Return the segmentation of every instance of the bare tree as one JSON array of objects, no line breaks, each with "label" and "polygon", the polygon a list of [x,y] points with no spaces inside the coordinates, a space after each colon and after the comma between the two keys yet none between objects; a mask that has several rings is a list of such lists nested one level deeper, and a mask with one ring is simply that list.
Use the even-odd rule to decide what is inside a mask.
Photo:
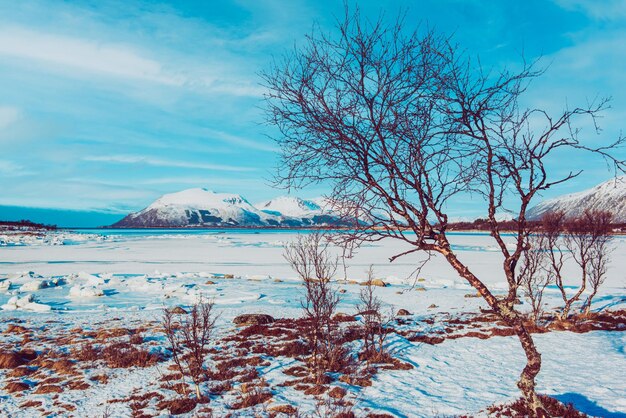
[{"label": "bare tree", "polygon": [[548,239],[542,231],[537,231],[529,236],[527,246],[523,252],[520,261],[520,270],[518,276],[518,281],[521,287],[526,300],[530,303],[532,318],[536,325],[540,322],[543,311],[543,295],[546,288],[552,281],[549,265],[549,258],[546,253],[552,249],[548,245]]},{"label": "bare tree", "polygon": [[[574,125],[579,117],[588,117],[595,122],[597,114],[607,108],[607,100],[599,100],[586,107],[568,109],[555,116],[541,109],[524,109],[519,101],[530,81],[542,74],[533,65],[525,63],[519,71],[484,72],[478,62],[463,54],[450,38],[431,31],[408,33],[402,18],[388,25],[381,19],[373,22],[362,20],[357,10],[338,23],[335,35],[314,30],[304,43],[277,61],[263,75],[266,88],[268,122],[278,128],[276,139],[281,148],[282,158],[279,164],[278,181],[286,187],[301,187],[313,183],[332,184],[331,203],[347,219],[355,219],[353,232],[346,234],[346,242],[358,245],[363,242],[392,238],[407,242],[413,247],[390,260],[420,251],[443,256],[460,276],[476,289],[498,316],[515,331],[528,360],[518,382],[530,410],[539,415],[547,415],[535,390],[535,379],[541,367],[541,357],[515,303],[520,285],[517,276],[528,233],[527,210],[539,193],[579,175],[574,171],[556,178],[546,164],[562,151],[585,151],[604,158],[617,171],[626,168],[625,163],[610,156],[612,149],[624,142],[624,138],[595,148],[585,145]],[[457,196],[470,192],[483,197],[490,231],[502,255],[502,272],[508,283],[508,294],[498,298],[451,247],[447,233],[448,221],[447,210]],[[504,210],[505,195],[514,206],[517,228],[512,249],[502,236],[498,214]]]},{"label": "bare tree", "polygon": [[[611,225],[613,217],[610,212],[589,210],[569,223],[568,246],[576,262],[580,266],[584,282],[581,289],[585,289],[585,283],[591,285],[591,293],[583,305],[582,309],[585,314],[589,313],[592,301],[604,281],[610,256]],[[564,309],[564,311],[569,310],[571,302]],[[575,297],[580,297],[580,288]]]},{"label": "bare tree", "polygon": [[203,365],[209,343],[210,343],[217,318],[213,311],[214,303],[201,300],[193,306],[188,314],[176,314],[171,310],[165,309],[162,323],[172,356],[174,362],[182,375],[183,384],[186,376],[191,379],[195,387],[197,399],[202,399],[200,385],[207,378],[207,372]]},{"label": "bare tree", "polygon": [[389,315],[385,315],[383,311],[382,302],[375,292],[376,286],[373,285],[374,275],[373,267],[370,266],[367,276],[367,280],[360,292],[359,302],[357,306],[358,313],[362,318],[364,332],[362,357],[369,362],[382,362],[390,360],[390,356],[385,346],[386,339],[389,334],[388,328],[393,318],[392,309]]},{"label": "bare tree", "polygon": [[[573,304],[579,300],[589,284],[592,288],[592,293],[583,306],[583,310],[588,313],[590,304],[604,280],[609,259],[612,215],[606,211],[586,210],[581,215],[568,219],[562,213],[546,214],[543,219],[543,234],[546,238],[544,248],[550,259],[549,269],[561,294],[564,304],[559,315],[559,320],[567,320]],[[563,270],[567,267],[568,261],[577,267],[580,272],[578,283],[573,294],[568,294],[567,287],[563,279]]]},{"label": "bare tree", "polygon": [[296,241],[285,246],[284,257],[301,278],[305,289],[302,306],[309,323],[309,341],[313,351],[312,361],[313,371],[318,383],[322,383],[326,371],[335,371],[340,365],[345,354],[344,349],[340,341],[339,331],[336,324],[332,319],[340,299],[338,292],[331,280],[335,275],[338,264],[338,257],[332,255],[329,250],[329,242],[321,232],[317,231],[310,234],[298,236]]}]

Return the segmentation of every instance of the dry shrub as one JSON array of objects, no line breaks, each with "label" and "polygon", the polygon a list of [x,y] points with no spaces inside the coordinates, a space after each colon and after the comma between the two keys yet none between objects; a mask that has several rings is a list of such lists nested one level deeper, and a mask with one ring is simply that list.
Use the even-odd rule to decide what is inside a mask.
[{"label": "dry shrub", "polygon": [[339,380],[350,385],[356,386],[367,387],[372,386],[372,382],[371,377],[374,371],[368,372],[364,371],[358,376],[346,374],[340,376]]},{"label": "dry shrub", "polygon": [[78,361],[82,361],[93,362],[101,358],[101,350],[97,348],[91,343],[84,343],[78,350],[74,350],[72,354]]},{"label": "dry shrub", "polygon": [[42,406],[42,401],[30,400],[20,404],[20,408],[24,409],[27,408],[36,408]]},{"label": "dry shrub", "polygon": [[335,399],[330,397],[326,397],[317,402],[314,416],[319,417],[348,418],[356,418],[355,414],[352,411],[353,406],[352,404],[341,399]]},{"label": "dry shrub", "polygon": [[238,382],[243,383],[251,382],[257,379],[259,376],[257,369],[253,368],[248,368],[250,369],[246,369],[239,375],[238,379],[237,377]]},{"label": "dry shrub", "polygon": [[76,379],[78,380],[73,380],[69,382],[68,382],[66,386],[71,390],[85,390],[89,388],[91,386],[87,382],[81,379]]},{"label": "dry shrub", "polygon": [[273,357],[277,357],[281,356],[293,358],[299,357],[311,354],[311,350],[310,346],[300,341],[291,341],[282,344],[269,346],[266,350],[267,354]]},{"label": "dry shrub", "polygon": [[393,306],[387,315],[382,312],[382,302],[379,297],[375,295],[375,275],[371,265],[367,274],[367,281],[363,284],[364,288],[360,292],[360,302],[356,305],[362,320],[363,336],[363,349],[359,356],[360,360],[370,363],[388,363],[392,361],[390,354],[385,346],[386,339],[390,332],[390,324],[394,318],[393,311]]},{"label": "dry shrub", "polygon": [[108,383],[109,377],[107,374],[99,374],[91,377],[90,380],[95,381],[99,383],[104,384]]},{"label": "dry shrub", "polygon": [[139,345],[143,343],[144,341],[144,339],[142,335],[138,333],[134,333],[136,334],[132,334],[129,339],[129,342],[134,345]]},{"label": "dry shrub", "polygon": [[157,392],[151,391],[153,392],[149,392],[142,394],[135,394],[130,396],[126,398],[116,399],[109,400],[108,403],[120,403],[139,402],[143,402],[148,401],[152,399],[156,399],[160,401],[164,399],[163,395]]},{"label": "dry shrub", "polygon": [[40,385],[48,385],[53,384],[60,383],[64,381],[64,379],[59,377],[49,377],[39,382]]},{"label": "dry shrub", "polygon": [[284,256],[289,264],[302,280],[305,289],[304,298],[301,303],[306,317],[308,326],[304,328],[303,334],[312,350],[312,355],[308,362],[312,373],[320,379],[327,372],[337,372],[346,367],[346,361],[352,360],[349,351],[343,346],[341,330],[333,318],[340,300],[339,294],[331,280],[337,271],[338,258],[331,255],[329,249],[329,242],[322,233],[316,232],[308,235],[300,235],[294,243],[289,244],[285,247]]},{"label": "dry shrub", "polygon": [[123,342],[115,343],[105,347],[102,350],[102,357],[109,367],[114,368],[145,367],[153,366],[161,360],[161,356],[143,349],[137,348],[129,343]]},{"label": "dry shrub", "polygon": [[326,386],[317,384],[310,387],[303,391],[307,395],[312,395],[317,396],[322,394],[326,392],[329,388]]},{"label": "dry shrub", "polygon": [[23,382],[17,381],[11,381],[13,382],[8,382],[5,386],[4,390],[9,393],[13,393],[27,391],[25,390],[31,389],[29,385]]},{"label": "dry shrub", "polygon": [[37,353],[32,350],[23,350],[19,351],[0,351],[0,369],[13,369],[26,364],[37,357]]},{"label": "dry shrub", "polygon": [[105,341],[109,339],[114,338],[125,336],[130,336],[134,333],[132,331],[126,328],[113,328],[109,329],[99,329],[95,335],[95,339],[98,340]]},{"label": "dry shrub", "polygon": [[160,380],[163,381],[169,381],[178,380],[182,378],[183,376],[181,373],[177,372],[173,373],[170,373],[162,375]]},{"label": "dry shrub", "polygon": [[296,377],[304,377],[308,375],[308,370],[305,368],[301,366],[293,366],[293,367],[283,370],[283,374]]},{"label": "dry shrub", "polygon": [[271,418],[275,417],[279,414],[284,414],[290,416],[297,416],[297,409],[291,405],[286,404],[282,404],[280,405],[274,405],[270,406],[267,408]]},{"label": "dry shrub", "polygon": [[218,395],[231,390],[233,386],[231,382],[222,382],[218,383],[211,386],[210,391],[213,394],[218,394]]},{"label": "dry shrub", "polygon": [[35,368],[31,368],[26,366],[21,366],[9,371],[6,375],[9,377],[22,377],[27,376],[33,374],[36,370]]},{"label": "dry shrub", "polygon": [[239,400],[232,405],[231,406],[232,409],[241,409],[251,407],[265,402],[272,398],[273,396],[271,392],[265,389],[255,386],[245,392],[240,392]]},{"label": "dry shrub", "polygon": [[[543,395],[538,395],[544,407],[551,417],[576,418],[587,418],[587,415],[576,410],[572,404],[564,404],[551,397]],[[531,415],[528,410],[526,402],[522,399],[518,399],[512,403],[487,408],[488,413],[495,417],[523,417]]]},{"label": "dry shrub", "polygon": [[446,340],[442,337],[436,336],[432,336],[416,334],[408,338],[408,340],[412,342],[416,342],[425,343],[430,345],[434,345],[443,343]]},{"label": "dry shrub", "polygon": [[14,324],[9,324],[6,330],[5,329],[5,333],[10,334],[12,333],[17,334],[22,334],[30,332],[30,330],[20,325]]},{"label": "dry shrub", "polygon": [[159,387],[164,388],[173,391],[180,395],[185,395],[190,392],[189,391],[189,387],[186,383],[180,382],[178,382],[174,384],[168,382],[163,384]]},{"label": "dry shrub", "polygon": [[53,404],[54,406],[65,409],[66,410],[71,412],[72,411],[76,410],[76,408],[74,405],[70,404],[63,403],[58,401],[55,401]]},{"label": "dry shrub", "polygon": [[35,391],[34,393],[37,394],[59,393],[60,393],[64,392],[63,391],[62,387],[55,385],[49,384],[51,385],[39,385]]},{"label": "dry shrub", "polygon": [[41,365],[44,367],[54,371],[59,374],[66,375],[73,375],[77,374],[75,367],[75,365],[72,361],[65,359],[62,359],[53,361],[51,360],[47,360]]},{"label": "dry shrub", "polygon": [[179,398],[168,400],[164,400],[158,403],[157,407],[161,410],[166,410],[172,415],[178,415],[188,413],[195,409],[196,405],[198,404],[197,399],[194,399],[185,397],[183,398]]},{"label": "dry shrub", "polygon": [[208,378],[208,372],[204,365],[204,360],[208,350],[208,346],[212,338],[217,317],[213,312],[214,302],[206,302],[201,299],[197,304],[193,305],[188,314],[183,315],[182,319],[177,319],[172,312],[166,309],[163,315],[162,325],[168,342],[173,361],[182,375],[191,379],[195,387],[197,400],[202,398],[200,384]]}]

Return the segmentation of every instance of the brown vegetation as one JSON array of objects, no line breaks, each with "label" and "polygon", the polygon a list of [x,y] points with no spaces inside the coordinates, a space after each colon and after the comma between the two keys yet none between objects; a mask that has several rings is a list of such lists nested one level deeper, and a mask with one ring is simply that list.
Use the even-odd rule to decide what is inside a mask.
[{"label": "brown vegetation", "polygon": [[189,397],[184,397],[168,400],[164,400],[159,402],[157,406],[161,410],[166,410],[172,415],[179,415],[184,414],[190,412],[195,409],[198,403],[197,399],[187,398]]},{"label": "brown vegetation", "polygon": [[333,319],[340,299],[337,291],[331,280],[335,275],[338,264],[338,258],[331,255],[328,248],[329,243],[325,236],[320,231],[307,235],[300,235],[294,243],[288,244],[285,248],[284,257],[301,278],[305,289],[304,298],[301,303],[305,314],[306,322],[305,334],[312,353],[308,363],[319,384],[323,380],[325,372],[338,371],[344,368],[351,360],[351,356],[342,344],[341,330]]},{"label": "brown vegetation", "polygon": [[9,393],[11,393],[22,392],[30,389],[29,385],[23,382],[19,381],[10,381],[12,382],[8,382],[3,389]]},{"label": "brown vegetation", "polygon": [[[587,418],[587,415],[576,410],[572,404],[568,404],[566,405],[553,398],[539,394],[543,405],[550,417],[577,418]],[[521,417],[530,416],[531,414],[524,399],[519,399],[513,403],[490,407],[487,410],[492,417]]]},{"label": "brown vegetation", "polygon": [[208,378],[208,373],[204,365],[205,357],[208,351],[208,346],[213,335],[214,326],[217,318],[213,312],[213,303],[201,301],[193,306],[188,314],[175,318],[171,311],[165,310],[163,318],[163,327],[169,346],[172,358],[183,378],[183,384],[185,377],[190,378],[195,386],[196,399],[203,399],[200,388],[200,383]]}]

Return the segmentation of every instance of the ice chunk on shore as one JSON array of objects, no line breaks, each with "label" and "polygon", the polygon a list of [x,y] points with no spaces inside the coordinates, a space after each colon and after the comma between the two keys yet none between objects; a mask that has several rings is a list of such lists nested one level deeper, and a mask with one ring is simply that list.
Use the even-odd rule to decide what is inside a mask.
[{"label": "ice chunk on shore", "polygon": [[257,274],[253,275],[248,275],[244,276],[249,280],[254,281],[270,281],[272,280],[272,276],[268,275],[264,275]]},{"label": "ice chunk on shore", "polygon": [[48,287],[48,282],[44,280],[35,280],[27,282],[20,287],[20,291],[23,292],[30,292],[37,291],[44,288]]},{"label": "ice chunk on shore", "polygon": [[7,292],[9,289],[12,283],[10,280],[2,280],[4,281],[0,281],[0,292]]},{"label": "ice chunk on shore", "polygon": [[1,309],[6,310],[13,311],[18,309],[37,312],[46,312],[51,310],[51,306],[34,301],[34,298],[32,294],[28,294],[20,299],[18,296],[11,297],[8,302],[0,307]]},{"label": "ice chunk on shore", "polygon": [[81,298],[91,298],[103,296],[104,294],[103,290],[98,288],[94,286],[89,286],[75,285],[70,289],[69,293],[69,297],[74,299]]},{"label": "ice chunk on shore", "polygon": [[105,284],[105,278],[94,275],[84,272],[79,272],[76,276],[77,279],[84,280],[86,283],[86,285],[93,286],[98,286],[104,284]]}]

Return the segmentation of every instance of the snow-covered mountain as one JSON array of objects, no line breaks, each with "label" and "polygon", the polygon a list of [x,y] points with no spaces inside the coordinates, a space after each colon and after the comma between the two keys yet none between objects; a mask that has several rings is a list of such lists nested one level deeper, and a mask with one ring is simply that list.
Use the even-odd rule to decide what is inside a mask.
[{"label": "snow-covered mountain", "polygon": [[339,216],[323,208],[317,201],[300,199],[296,197],[284,196],[253,205],[240,195],[223,193],[216,193],[206,189],[196,188],[170,194],[166,194],[141,211],[130,214],[112,226],[117,227],[182,227],[205,226],[325,226],[340,225]]},{"label": "snow-covered mountain", "polygon": [[545,212],[563,211],[568,217],[580,215],[585,209],[604,210],[613,213],[616,222],[626,222],[626,176],[623,176],[611,179],[592,188],[581,192],[561,196],[547,200],[530,209],[529,214],[529,219],[539,219]]},{"label": "snow-covered mountain", "polygon": [[321,225],[337,225],[342,224],[339,215],[328,209],[328,204],[322,199],[307,200],[292,196],[281,196],[270,200],[258,203],[256,207],[268,214],[282,217],[282,224],[294,226]]}]

